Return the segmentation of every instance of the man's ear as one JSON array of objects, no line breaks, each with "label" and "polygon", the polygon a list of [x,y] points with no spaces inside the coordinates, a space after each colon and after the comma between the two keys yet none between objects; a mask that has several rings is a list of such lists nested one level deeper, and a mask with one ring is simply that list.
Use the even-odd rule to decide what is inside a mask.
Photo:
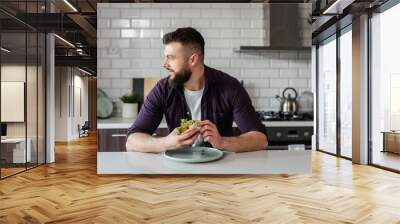
[{"label": "man's ear", "polygon": [[189,58],[189,63],[193,66],[197,64],[198,62],[199,64],[199,55],[195,53],[193,53]]}]

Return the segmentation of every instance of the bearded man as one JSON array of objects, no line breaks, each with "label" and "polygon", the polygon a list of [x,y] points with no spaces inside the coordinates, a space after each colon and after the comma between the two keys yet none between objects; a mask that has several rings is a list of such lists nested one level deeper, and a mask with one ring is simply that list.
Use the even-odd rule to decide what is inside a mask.
[{"label": "bearded man", "polygon": [[[221,71],[209,67],[204,64],[204,50],[205,42],[201,34],[193,28],[187,27],[178,29],[163,36],[164,54],[163,67],[168,71],[169,75],[159,81],[146,98],[136,120],[128,130],[126,146],[127,151],[152,152],[160,152],[185,148],[194,144],[199,145],[203,143],[209,146],[223,150],[235,152],[253,151],[266,149],[268,143],[265,128],[257,116],[248,94],[239,81],[233,77]],[[170,134],[165,137],[157,137],[152,135],[159,125],[164,115]],[[181,119],[192,120],[197,120],[196,124],[180,134],[176,129],[181,123]],[[240,131],[240,135],[234,137],[233,126],[234,121]]]}]

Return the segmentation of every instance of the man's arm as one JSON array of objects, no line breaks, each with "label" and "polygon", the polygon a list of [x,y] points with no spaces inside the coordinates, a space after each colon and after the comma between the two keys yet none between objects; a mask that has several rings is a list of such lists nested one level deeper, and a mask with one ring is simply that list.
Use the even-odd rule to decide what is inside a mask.
[{"label": "man's arm", "polygon": [[209,142],[212,146],[216,148],[234,152],[242,152],[262,150],[267,148],[267,139],[266,135],[258,131],[250,131],[239,136],[235,137],[226,137],[220,136],[219,132],[215,124],[208,120],[200,122],[202,127],[200,131],[204,139],[204,141]]},{"label": "man's arm", "polygon": [[156,137],[149,135],[151,134],[137,132],[129,135],[127,139],[126,145],[127,151],[153,152],[157,153],[162,152],[173,149],[179,149],[188,146],[192,145],[196,140],[199,134],[199,128],[195,127],[192,127],[183,133],[179,135],[176,133],[176,129],[171,132],[168,136],[164,137]]}]

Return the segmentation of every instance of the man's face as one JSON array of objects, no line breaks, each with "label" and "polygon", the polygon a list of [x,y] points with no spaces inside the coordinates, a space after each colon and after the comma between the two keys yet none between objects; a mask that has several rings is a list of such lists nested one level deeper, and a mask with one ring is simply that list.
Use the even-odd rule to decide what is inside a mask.
[{"label": "man's face", "polygon": [[189,64],[189,57],[185,51],[184,47],[179,42],[173,42],[166,45],[164,49],[164,57],[163,66],[169,73],[169,84],[172,86],[178,86],[183,84],[190,79],[192,73]]}]

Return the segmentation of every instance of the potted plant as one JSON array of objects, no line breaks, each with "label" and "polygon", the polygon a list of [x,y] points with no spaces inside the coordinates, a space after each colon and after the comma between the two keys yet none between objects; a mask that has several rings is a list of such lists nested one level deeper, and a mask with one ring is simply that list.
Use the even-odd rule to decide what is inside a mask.
[{"label": "potted plant", "polygon": [[138,103],[140,100],[139,96],[132,91],[131,93],[124,95],[119,99],[123,102],[122,107],[122,117],[127,118],[135,118],[137,117],[138,109]]}]

